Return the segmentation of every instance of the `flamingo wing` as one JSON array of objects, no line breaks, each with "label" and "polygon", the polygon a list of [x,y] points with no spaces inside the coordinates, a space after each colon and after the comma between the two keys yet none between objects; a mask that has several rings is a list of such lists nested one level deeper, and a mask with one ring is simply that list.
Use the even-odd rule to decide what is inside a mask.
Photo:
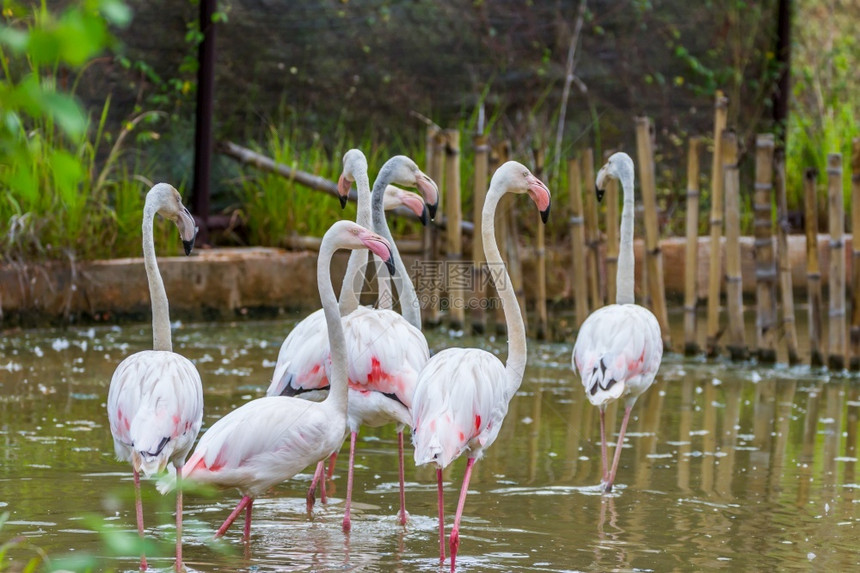
[{"label": "flamingo wing", "polygon": [[504,392],[506,376],[505,367],[497,357],[482,349],[445,349],[430,359],[420,374],[413,400],[413,437],[415,463],[421,465],[432,462],[443,468],[469,448],[471,457],[480,458],[484,449],[490,446],[498,434],[509,405]]},{"label": "flamingo wing", "polygon": [[[327,328],[323,311],[319,309],[298,323],[284,341],[280,349],[272,380],[266,394],[268,396],[294,396],[328,388],[329,384],[325,369],[325,364],[329,355],[329,344]],[[311,396],[318,399],[324,396]]]},{"label": "flamingo wing", "polygon": [[588,398],[595,405],[603,405],[624,395],[636,398],[651,385],[661,362],[663,345],[658,322],[651,312],[639,305],[628,304],[603,307],[589,316],[583,324],[573,349],[572,362],[573,368],[580,376]]}]

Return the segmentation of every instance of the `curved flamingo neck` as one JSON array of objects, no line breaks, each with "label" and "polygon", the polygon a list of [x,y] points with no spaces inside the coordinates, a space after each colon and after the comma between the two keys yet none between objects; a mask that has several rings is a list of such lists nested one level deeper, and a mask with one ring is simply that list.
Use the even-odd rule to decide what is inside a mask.
[{"label": "curved flamingo neck", "polygon": [[508,336],[508,354],[506,363],[507,381],[506,395],[509,400],[519,387],[523,379],[526,362],[527,348],[526,333],[521,311],[505,264],[502,258],[496,241],[494,223],[496,209],[501,198],[506,193],[505,189],[491,183],[485,201],[482,213],[482,238],[487,265],[502,304]]},{"label": "curved flamingo neck", "polygon": [[384,206],[384,191],[392,179],[392,166],[389,160],[383,167],[375,180],[371,194],[372,208],[373,230],[388,240],[396,270],[394,280],[400,288],[400,296],[401,312],[404,318],[416,328],[421,329],[421,316],[419,302],[408,272],[402,260],[398,249],[389,229],[385,215]]},{"label": "curved flamingo neck", "polygon": [[331,239],[324,239],[321,245],[317,265],[317,282],[327,327],[329,340],[331,361],[329,377],[331,389],[324,402],[332,404],[336,412],[341,413],[345,419],[347,402],[347,362],[346,343],[338,304],[332,284],[330,267],[332,258],[336,249]]},{"label": "curved flamingo neck", "polygon": [[153,229],[155,214],[158,208],[148,200],[144,207],[142,229],[142,240],[144,261],[151,301],[152,315],[153,349],[160,351],[172,351],[172,343],[169,316],[169,307],[165,287],[158,267],[154,244],[154,236]]},{"label": "curved flamingo neck", "polygon": [[616,285],[616,304],[634,304],[634,280],[635,262],[633,238],[634,234],[634,219],[635,215],[633,173],[625,169],[622,173],[620,179],[623,191],[623,204],[620,229],[620,243]]},{"label": "curved flamingo neck", "polygon": [[[341,316],[345,316],[356,310],[360,303],[360,297],[365,275],[368,253],[363,250],[353,250],[350,254],[340,293],[339,305]],[[370,185],[366,165],[354,172],[357,191],[357,211],[356,222],[367,229],[371,229],[372,221],[370,199]]]}]

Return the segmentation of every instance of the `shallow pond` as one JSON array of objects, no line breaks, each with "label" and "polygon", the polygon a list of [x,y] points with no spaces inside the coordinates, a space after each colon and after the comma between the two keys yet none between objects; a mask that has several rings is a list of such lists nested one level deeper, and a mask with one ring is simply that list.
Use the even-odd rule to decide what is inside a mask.
[{"label": "shallow pond", "polygon": [[[666,356],[656,383],[635,407],[613,494],[601,495],[598,416],[570,371],[570,345],[531,342],[527,377],[513,402],[498,441],[475,466],[461,531],[459,571],[696,570],[848,570],[858,566],[858,481],[856,467],[860,386],[857,379],[797,368],[739,365]],[[20,535],[55,559],[67,556],[94,555],[97,569],[137,570],[136,549],[122,543],[136,537],[132,476],[129,465],[115,461],[104,405],[113,368],[128,354],[152,346],[148,326],[9,332],[0,343],[0,509],[10,515],[0,531],[0,544]],[[241,542],[241,527],[234,526],[220,542],[212,543],[210,537],[239,499],[235,491],[186,494],[185,558],[190,569],[202,571],[438,571],[435,476],[433,467],[416,468],[407,453],[407,527],[397,525],[396,437],[392,427],[359,434],[352,533],[341,532],[346,455],[338,462],[327,507],[319,503],[309,519],[303,499],[312,474],[308,470],[256,502],[251,544]],[[280,321],[175,325],[175,350],[196,361],[206,387],[204,428],[235,407],[265,393],[280,343],[294,322]],[[147,536],[156,543],[149,561],[157,570],[171,569],[172,496],[160,497],[149,481],[143,484]],[[440,330],[428,337],[433,351],[452,345],[480,346],[505,354],[503,340],[450,337]],[[460,459],[446,473],[446,510],[449,530],[466,459]],[[18,548],[4,557],[19,569],[35,550]],[[620,415],[611,408],[607,419],[616,433]]]}]

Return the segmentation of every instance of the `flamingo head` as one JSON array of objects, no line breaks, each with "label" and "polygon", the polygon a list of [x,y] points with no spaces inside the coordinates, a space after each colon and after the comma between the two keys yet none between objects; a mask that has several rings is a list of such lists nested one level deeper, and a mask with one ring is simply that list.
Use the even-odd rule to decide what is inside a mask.
[{"label": "flamingo head", "polygon": [[158,183],[147,194],[146,203],[153,206],[161,216],[173,222],[177,225],[186,255],[191,253],[198,230],[194,218],[183,204],[181,196],[173,186],[166,183]]},{"label": "flamingo head", "polygon": [[413,160],[403,155],[399,155],[391,158],[386,164],[392,169],[391,178],[391,182],[400,185],[417,188],[423,197],[428,209],[430,220],[434,219],[438,205],[438,186],[430,177],[421,171]]},{"label": "flamingo head", "polygon": [[596,193],[598,201],[602,200],[605,190],[605,180],[609,177],[619,180],[632,179],[633,173],[633,162],[629,155],[623,152],[618,152],[610,156],[606,163],[599,171],[596,178]]},{"label": "flamingo head", "polygon": [[428,214],[428,208],[421,196],[413,192],[407,191],[392,185],[386,187],[384,194],[384,210],[391,210],[401,206],[405,207],[412,211],[417,216],[425,227],[428,223],[429,219]]},{"label": "flamingo head", "polygon": [[360,150],[354,148],[347,151],[344,155],[343,160],[343,170],[338,181],[338,196],[342,208],[345,208],[348,201],[351,186],[358,176],[366,176],[368,169],[366,157]]},{"label": "flamingo head", "polygon": [[505,186],[508,192],[521,193],[527,193],[537,206],[543,222],[547,222],[551,206],[551,193],[547,186],[523,165],[515,161],[508,161],[497,169],[492,178],[491,184],[501,184]]},{"label": "flamingo head", "polygon": [[354,249],[367,249],[384,261],[391,275],[395,275],[395,268],[390,245],[386,239],[354,222],[345,220],[335,222],[326,234],[324,239],[332,235],[336,238],[338,248]]}]

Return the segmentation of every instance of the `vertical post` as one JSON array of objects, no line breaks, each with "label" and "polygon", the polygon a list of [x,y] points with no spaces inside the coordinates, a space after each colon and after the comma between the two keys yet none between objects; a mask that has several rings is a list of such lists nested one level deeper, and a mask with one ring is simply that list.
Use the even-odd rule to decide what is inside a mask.
[{"label": "vertical post", "polygon": [[572,254],[571,259],[572,263],[571,268],[576,320],[576,330],[578,330],[589,314],[588,295],[588,286],[586,280],[586,248],[583,209],[580,161],[575,158],[568,161],[568,185],[571,214],[569,220]]},{"label": "vertical post", "polygon": [[824,364],[821,276],[818,249],[818,212],[816,183],[817,175],[817,169],[810,168],[805,171],[804,183],[807,265],[808,320],[809,328],[810,356],[810,365],[818,368]]},{"label": "vertical post", "polygon": [[[438,302],[433,296],[438,296],[435,288],[436,276],[431,280],[423,280],[419,281],[420,296],[424,326],[438,326]],[[427,129],[425,140],[425,172],[441,187],[442,181],[437,178],[438,174],[435,170],[435,141],[439,128],[434,124],[430,124]],[[438,229],[433,222],[424,227],[422,239],[422,258],[426,265],[436,265],[435,251]],[[440,192],[440,203],[442,198]]]},{"label": "vertical post", "polygon": [[777,203],[777,215],[778,219],[777,234],[777,252],[780,277],[780,285],[782,308],[782,328],[787,348],[789,364],[794,366],[800,362],[798,348],[794,304],[793,285],[790,260],[788,249],[788,236],[789,232],[784,147],[776,150],[774,159]]},{"label": "vertical post", "polygon": [[585,271],[588,279],[590,303],[593,310],[599,308],[604,305],[600,290],[599,247],[600,241],[599,236],[595,181],[593,149],[587,148],[582,156],[582,173],[584,178],[585,208],[584,218],[585,222],[585,233],[588,248]]},{"label": "vertical post", "polygon": [[746,359],[748,353],[745,340],[743,314],[742,281],[740,253],[740,182],[738,165],[737,136],[733,131],[725,130],[722,137],[722,147],[724,171],[726,251],[726,287],[728,319],[728,337],[727,348],[733,360]]},{"label": "vertical post", "polygon": [[855,138],[852,143],[851,177],[852,249],[852,267],[851,302],[852,312],[850,334],[850,344],[851,350],[850,367],[853,371],[860,369],[860,138]]},{"label": "vertical post", "polygon": [[[446,276],[442,267],[441,248],[441,232],[435,225],[431,225],[431,235],[430,256],[424,260],[438,266],[438,270],[435,274],[434,280],[429,281],[426,313],[424,313],[426,325],[433,327],[440,325],[441,321],[440,307],[442,294],[442,280],[436,280],[440,277]],[[438,212],[444,213],[446,202],[446,183],[444,179],[444,167],[445,135],[437,125],[429,126],[427,135],[428,143],[428,149],[432,149],[428,159],[429,176],[439,185],[439,199]]]},{"label": "vertical post", "polygon": [[723,201],[722,132],[726,129],[728,100],[719,90],[716,96],[714,130],[714,146],[712,166],[710,228],[710,240],[709,244],[710,252],[707,314],[707,328],[706,351],[709,356],[716,356],[718,339],[721,333],[719,316],[722,273],[721,264],[721,247],[722,227],[724,214]]},{"label": "vertical post", "polygon": [[847,351],[845,285],[846,280],[844,234],[844,197],[842,187],[842,157],[840,153],[829,153],[827,171],[828,179],[829,230],[830,238],[830,264],[828,284],[829,308],[829,325],[828,366],[832,369],[845,369]]},{"label": "vertical post", "polygon": [[636,121],[636,129],[637,151],[644,212],[646,266],[648,270],[649,291],[652,299],[652,307],[661,329],[665,349],[671,349],[671,334],[666,303],[662,255],[659,243],[659,229],[657,217],[657,207],[652,125],[648,117],[638,117]]},{"label": "vertical post", "polygon": [[[540,215],[536,214],[537,219],[536,244],[537,288],[536,308],[538,316],[538,322],[536,332],[536,337],[542,340],[546,339],[548,335],[546,268],[545,235],[545,225],[540,219]],[[535,171],[535,176],[542,180],[544,179],[544,153],[542,149],[534,149]]]},{"label": "vertical post", "polygon": [[690,137],[689,144],[687,175],[687,199],[685,265],[684,332],[685,343],[684,348],[685,354],[689,356],[698,353],[699,347],[696,341],[696,306],[698,297],[696,280],[698,272],[698,241],[699,207],[699,183],[700,165],[699,160],[701,140],[697,137]]},{"label": "vertical post", "polygon": [[772,205],[774,136],[770,134],[758,134],[756,141],[756,173],[754,199],[754,212],[757,312],[756,329],[756,350],[759,360],[763,363],[776,363],[776,299],[775,295],[776,273],[772,232]]},{"label": "vertical post", "polygon": [[[606,209],[605,213],[606,229],[606,254],[605,258],[606,278],[606,301],[611,304],[616,301],[618,260],[620,247],[619,230],[619,208],[618,183],[615,178],[606,178],[605,199]],[[603,158],[608,159],[612,152],[605,152]]]},{"label": "vertical post", "polygon": [[449,324],[452,329],[459,330],[463,328],[465,311],[463,301],[463,271],[461,225],[462,221],[460,178],[460,135],[457,129],[447,129],[445,133],[446,144],[445,149],[446,215],[446,236],[447,284],[449,311]]},{"label": "vertical post", "polygon": [[473,214],[474,230],[472,237],[473,281],[473,294],[475,301],[471,316],[473,333],[479,334],[484,332],[486,327],[486,317],[483,302],[487,297],[486,287],[487,275],[485,271],[485,258],[483,247],[481,216],[486,193],[488,186],[489,160],[489,151],[488,136],[479,133],[474,136],[473,141],[475,155],[474,160]]},{"label": "vertical post", "polygon": [[199,24],[203,39],[198,48],[198,64],[195,124],[194,186],[191,200],[193,213],[197,218],[199,229],[198,242],[209,243],[209,214],[210,208],[209,199],[211,183],[211,163],[213,147],[212,132],[212,124],[214,101],[215,26],[213,19],[216,9],[216,0],[200,0],[199,9]]}]

